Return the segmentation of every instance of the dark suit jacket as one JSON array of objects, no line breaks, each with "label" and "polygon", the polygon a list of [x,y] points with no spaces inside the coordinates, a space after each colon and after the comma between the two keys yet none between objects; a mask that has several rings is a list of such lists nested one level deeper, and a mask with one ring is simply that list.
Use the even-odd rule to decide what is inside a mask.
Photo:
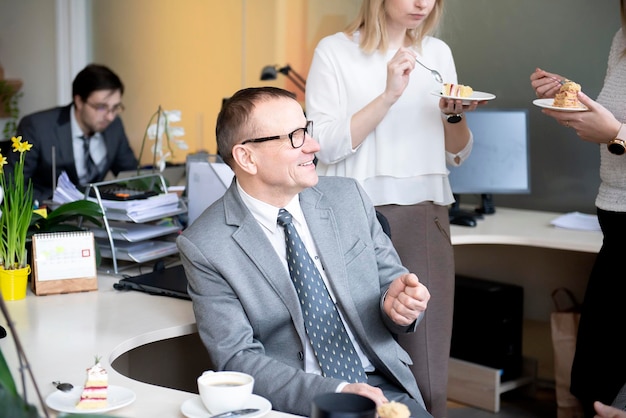
[{"label": "dark suit jacket", "polygon": [[[64,170],[75,185],[79,184],[75,163],[72,140],[70,113],[71,105],[63,106],[34,113],[23,117],[20,122],[17,129],[17,135],[21,135],[23,140],[34,145],[25,155],[25,166],[24,173],[25,179],[31,179],[33,184],[34,198],[40,202],[52,198],[53,193],[52,168],[52,145],[56,151],[56,172],[57,178]],[[123,171],[136,169],[138,164],[137,160],[128,142],[121,119],[117,117],[102,134],[107,148],[106,166],[97,181],[102,181],[109,170],[116,174]],[[11,167],[19,157],[19,153],[9,152],[7,156]]]},{"label": "dark suit jacket", "polygon": [[[287,271],[257,221],[242,201],[234,180],[225,195],[208,208],[177,240],[188,279],[198,330],[216,369],[241,371],[255,376],[254,392],[269,399],[275,409],[309,417],[312,399],[320,393],[334,392],[340,381],[304,372],[307,336],[297,295]],[[377,370],[395,382],[414,398],[423,403],[416,381],[409,367],[413,360],[396,341],[393,335],[413,331],[416,325],[401,327],[391,321],[381,308],[382,297],[394,278],[406,272],[388,236],[383,232],[371,202],[355,179],[333,176],[320,178],[318,185],[300,192],[300,203],[334,294],[359,343]]]}]

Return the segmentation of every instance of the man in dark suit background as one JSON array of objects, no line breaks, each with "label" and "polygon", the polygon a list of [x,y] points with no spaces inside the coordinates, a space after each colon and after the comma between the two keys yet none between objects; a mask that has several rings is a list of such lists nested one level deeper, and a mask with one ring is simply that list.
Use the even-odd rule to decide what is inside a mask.
[{"label": "man in dark suit background", "polygon": [[[73,82],[72,91],[73,100],[71,104],[37,112],[23,117],[17,128],[17,134],[34,146],[25,156],[24,176],[26,180],[30,178],[33,184],[34,198],[40,203],[53,197],[53,165],[57,178],[64,170],[72,182],[79,187],[103,180],[109,171],[116,173],[137,168],[138,162],[130,146],[119,114],[124,110],[122,99],[124,87],[119,77],[111,70],[105,66],[97,64],[89,64],[77,74]],[[8,157],[10,166],[16,163],[19,157],[19,153],[9,152]]]}]

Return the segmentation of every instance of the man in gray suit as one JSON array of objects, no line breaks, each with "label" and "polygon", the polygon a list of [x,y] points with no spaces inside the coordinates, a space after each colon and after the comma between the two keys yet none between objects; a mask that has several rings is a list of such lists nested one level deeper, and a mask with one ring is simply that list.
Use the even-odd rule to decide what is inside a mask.
[{"label": "man in gray suit", "polygon": [[[24,178],[32,180],[35,199],[41,203],[53,196],[53,167],[57,177],[64,171],[75,185],[84,186],[94,182],[102,181],[109,170],[116,174],[121,171],[137,169],[138,162],[130,146],[121,120],[118,116],[123,111],[122,96],[125,88],[118,76],[104,65],[90,64],[78,73],[73,82],[72,92],[73,102],[68,105],[37,112],[23,117],[18,125],[17,134],[34,146],[25,155]],[[9,152],[9,164],[15,164],[20,153]]]},{"label": "man in gray suit", "polygon": [[[354,179],[333,176],[318,178],[313,161],[319,145],[312,136],[312,126],[292,93],[272,87],[242,89],[226,101],[218,117],[216,131],[220,155],[234,171],[235,178],[223,197],[210,206],[177,240],[187,277],[199,332],[216,370],[234,370],[251,374],[255,379],[254,392],[270,400],[276,410],[310,417],[312,400],[317,395],[330,392],[352,392],[371,398],[378,405],[393,400],[407,404],[413,417],[429,417],[410,367],[412,360],[396,341],[395,335],[414,331],[431,296],[415,275],[406,270],[377,219],[374,207],[365,193]],[[354,348],[365,373],[362,379],[349,381],[323,372],[306,330],[298,293],[291,279],[286,256],[285,233],[276,220],[283,207],[293,216],[295,227],[331,295]]]}]

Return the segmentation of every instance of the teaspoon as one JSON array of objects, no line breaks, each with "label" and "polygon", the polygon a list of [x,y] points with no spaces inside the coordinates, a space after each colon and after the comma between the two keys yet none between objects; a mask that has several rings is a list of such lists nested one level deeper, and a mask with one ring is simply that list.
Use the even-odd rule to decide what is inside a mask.
[{"label": "teaspoon", "polygon": [[73,389],[73,385],[70,383],[62,383],[58,381],[53,381],[52,384],[59,390],[63,392],[69,392]]},{"label": "teaspoon", "polygon": [[444,84],[443,83],[443,79],[440,73],[437,71],[426,66],[422,63],[416,58],[416,62],[426,69],[429,70],[437,82]]}]

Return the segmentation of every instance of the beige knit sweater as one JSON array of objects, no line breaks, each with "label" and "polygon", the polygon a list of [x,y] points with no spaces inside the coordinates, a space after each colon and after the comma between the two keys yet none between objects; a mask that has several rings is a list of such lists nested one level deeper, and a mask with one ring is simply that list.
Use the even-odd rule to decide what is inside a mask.
[{"label": "beige knit sweater", "polygon": [[[607,70],[603,87],[596,101],[604,106],[622,123],[626,123],[626,59],[623,55],[626,45],[626,36],[620,28],[614,36],[609,55]],[[611,154],[603,143],[600,147],[601,164],[600,169],[601,182],[596,200],[596,207],[609,211],[626,212],[626,155],[619,156]]]}]

